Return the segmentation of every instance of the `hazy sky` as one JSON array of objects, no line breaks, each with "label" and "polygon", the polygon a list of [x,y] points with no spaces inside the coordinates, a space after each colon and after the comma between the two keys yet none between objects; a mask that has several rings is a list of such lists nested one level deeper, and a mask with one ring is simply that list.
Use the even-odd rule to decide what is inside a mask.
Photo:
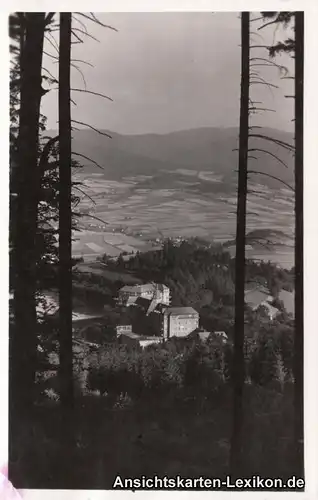
[{"label": "hazy sky", "polygon": [[[85,21],[90,33],[99,39],[100,43],[85,37],[85,43],[72,45],[72,58],[85,60],[95,67],[75,62],[83,73],[89,90],[104,93],[112,98],[113,102],[91,95],[75,92],[72,96],[78,106],[72,106],[73,118],[100,128],[128,134],[152,132],[163,133],[175,130],[207,126],[225,127],[238,125],[239,112],[240,62],[240,21],[238,13],[107,13],[97,14],[100,20],[117,28],[118,33]],[[262,113],[253,119],[253,123],[292,131],[293,99],[284,99],[284,94],[292,94],[292,80],[281,80],[278,70],[271,68],[257,67],[262,77],[281,88],[270,90],[263,85],[252,86],[252,97],[257,101],[263,101],[265,107],[272,108],[277,111]],[[57,114],[57,91],[51,91],[43,99],[43,111],[48,117],[48,128],[56,128]],[[266,28],[252,38],[254,44],[270,44],[285,37],[286,33]],[[72,69],[72,87],[84,88],[83,80],[77,69]],[[56,75],[57,65],[46,56],[43,64]],[[283,55],[278,62],[289,66],[292,75],[293,70],[292,59]],[[253,57],[266,57],[266,50],[253,49]],[[52,45],[48,41],[46,50],[52,54],[56,54]],[[83,28],[74,20],[73,27]],[[257,32],[258,23],[254,23],[253,31]]]}]

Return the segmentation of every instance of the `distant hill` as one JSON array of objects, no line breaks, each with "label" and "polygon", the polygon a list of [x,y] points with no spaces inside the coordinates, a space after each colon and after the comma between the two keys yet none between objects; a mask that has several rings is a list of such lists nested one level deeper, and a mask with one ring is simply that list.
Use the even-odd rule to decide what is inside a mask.
[{"label": "distant hill", "polygon": [[[288,225],[286,228],[286,232],[281,231],[274,228],[266,229],[258,229],[247,232],[246,237],[246,245],[253,247],[255,249],[261,249],[281,246],[285,247],[287,246],[291,247],[293,240],[289,230]],[[234,247],[237,240],[233,239],[224,243],[222,247],[227,248]]]},{"label": "distant hill", "polygon": [[[237,151],[233,151],[238,145],[238,128],[199,128],[162,134],[122,135],[107,131],[112,137],[112,140],[89,129],[74,130],[73,135],[73,150],[93,159],[103,167],[103,175],[108,179],[120,179],[131,176],[146,175],[154,177],[144,181],[145,187],[151,186],[168,187],[173,183],[183,180],[191,184],[196,182],[202,189],[226,191],[235,187],[237,175],[238,155]],[[271,154],[254,151],[249,154],[260,159],[250,159],[249,170],[258,170],[280,178],[286,182],[293,184],[293,159],[291,154],[284,149],[270,142],[256,138],[250,138],[250,149],[260,148],[267,151]],[[268,129],[255,129],[255,133],[261,133],[272,138],[293,143],[292,133]],[[251,175],[251,180],[273,188],[282,186],[276,181],[264,176]],[[200,179],[196,178],[197,173],[202,172],[213,172],[219,176],[218,182],[209,181],[206,177]],[[101,172],[93,163],[81,159],[87,174]],[[289,167],[286,168],[270,155],[276,154]],[[187,169],[188,173],[183,171]]]}]

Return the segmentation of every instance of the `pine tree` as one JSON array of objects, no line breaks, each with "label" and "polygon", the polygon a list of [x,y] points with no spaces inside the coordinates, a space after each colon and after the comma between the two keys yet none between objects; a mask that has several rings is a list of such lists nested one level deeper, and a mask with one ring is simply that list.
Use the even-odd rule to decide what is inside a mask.
[{"label": "pine tree", "polygon": [[73,407],[73,372],[72,349],[72,249],[71,245],[72,237],[72,210],[71,206],[72,194],[71,166],[72,162],[71,137],[70,82],[71,46],[71,33],[72,17],[71,13],[60,13],[60,43],[59,66],[59,307],[60,329],[59,334],[60,356],[60,389],[62,406],[66,408]]},{"label": "pine tree", "polygon": [[304,295],[303,288],[303,95],[304,89],[303,85],[304,71],[304,12],[263,12],[264,19],[269,19],[266,25],[272,24],[288,26],[294,20],[295,37],[281,41],[269,48],[269,52],[272,57],[281,52],[289,53],[295,60],[295,144],[295,165],[294,169],[295,177],[295,299],[295,323],[294,346],[294,417],[295,467],[298,475],[302,476],[304,471],[303,458],[303,440],[304,424],[303,420],[304,390],[304,366],[303,355],[304,329],[303,306]]},{"label": "pine tree", "polygon": [[304,297],[303,293],[303,96],[304,90],[303,86],[304,68],[304,12],[296,12],[295,17],[295,319],[294,362],[295,390],[294,404],[295,416],[295,439],[296,457],[295,462],[296,468],[296,472],[300,477],[304,475],[303,454],[303,443],[304,423],[303,419],[304,403],[304,359],[304,350],[303,346],[304,338],[304,329],[303,306]]},{"label": "pine tree", "polygon": [[44,33],[45,27],[45,13],[23,13],[23,23],[20,28],[19,82],[20,96],[19,124],[18,135],[16,142],[14,161],[15,214],[14,219],[12,252],[14,265],[14,326],[11,330],[10,362],[11,378],[10,382],[11,396],[11,402],[14,406],[16,411],[18,407],[22,409],[30,408],[33,400],[33,389],[35,374],[36,340],[36,304],[35,300],[36,282],[36,264],[35,247],[37,220],[38,178],[39,173],[38,164],[40,105],[42,93],[41,78]]},{"label": "pine tree", "polygon": [[239,154],[239,163],[237,201],[236,255],[235,260],[235,321],[234,344],[233,375],[233,424],[231,446],[230,465],[231,473],[235,475],[240,475],[241,462],[242,442],[243,408],[244,366],[244,321],[245,299],[245,254],[246,220],[247,180],[248,147],[249,101],[250,71],[249,65],[250,49],[250,41],[249,37],[250,25],[250,16],[249,12],[242,12],[241,17],[241,86],[240,109]]}]

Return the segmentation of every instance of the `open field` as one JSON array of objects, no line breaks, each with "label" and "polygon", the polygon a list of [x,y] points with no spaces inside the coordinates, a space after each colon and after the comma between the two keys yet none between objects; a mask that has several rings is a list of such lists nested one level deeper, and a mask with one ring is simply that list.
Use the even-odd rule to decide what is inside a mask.
[{"label": "open field", "polygon": [[[95,260],[98,255],[106,254],[115,257],[122,252],[132,253],[151,249],[156,242],[164,237],[184,237],[198,236],[213,241],[224,242],[234,237],[236,218],[236,193],[215,193],[197,192],[171,182],[171,189],[144,188],[144,176],[126,178],[123,182],[107,180],[100,174],[91,175],[79,174],[80,179],[84,182],[87,194],[94,199],[94,204],[89,197],[83,197],[81,207],[88,215],[81,219],[81,232],[76,235],[77,240],[73,245],[74,255],[83,257],[88,260]],[[275,229],[287,234],[284,243],[289,246],[270,249],[264,248],[250,251],[249,257],[275,261],[286,267],[293,266],[293,251],[291,247],[293,234],[293,200],[287,190],[273,190],[261,185],[253,184],[248,200],[247,232],[257,229]],[[218,179],[204,171],[203,177],[209,177],[208,184],[217,183]],[[190,170],[180,172],[180,177],[185,178],[194,177],[194,173]]]}]

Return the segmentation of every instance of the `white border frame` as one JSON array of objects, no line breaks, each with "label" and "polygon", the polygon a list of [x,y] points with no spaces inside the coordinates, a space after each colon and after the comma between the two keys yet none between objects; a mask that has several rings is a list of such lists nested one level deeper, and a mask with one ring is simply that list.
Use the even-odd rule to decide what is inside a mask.
[{"label": "white border frame", "polygon": [[[1,78],[0,109],[8,109],[8,75],[9,64],[7,26],[7,17],[10,11],[76,11],[112,12],[207,11],[237,11],[247,10],[258,12],[262,10],[305,10],[305,91],[304,95],[305,113],[304,147],[304,259],[305,301],[304,307],[305,323],[305,457],[306,489],[305,493],[237,492],[142,492],[134,493],[139,497],[151,494],[152,498],[174,496],[185,497],[211,494],[216,498],[246,498],[247,495],[262,499],[272,498],[289,499],[294,495],[299,499],[313,500],[318,498],[318,393],[316,385],[318,378],[317,360],[318,348],[318,296],[317,292],[318,272],[318,202],[318,108],[317,104],[318,80],[318,73],[316,65],[318,50],[318,3],[314,0],[243,0],[140,0],[76,1],[21,1],[8,2],[5,10],[1,10],[0,20],[1,28],[0,60],[5,68],[5,77]],[[8,438],[8,296],[8,250],[7,246],[8,232],[8,190],[9,138],[8,113],[1,118],[1,141],[2,163],[0,170],[0,218],[2,241],[0,248],[1,256],[1,302],[0,371],[0,467],[7,462]],[[29,500],[51,499],[70,500],[98,500],[111,496],[121,499],[129,497],[133,493],[125,491],[35,490],[22,490],[23,498]]]}]

